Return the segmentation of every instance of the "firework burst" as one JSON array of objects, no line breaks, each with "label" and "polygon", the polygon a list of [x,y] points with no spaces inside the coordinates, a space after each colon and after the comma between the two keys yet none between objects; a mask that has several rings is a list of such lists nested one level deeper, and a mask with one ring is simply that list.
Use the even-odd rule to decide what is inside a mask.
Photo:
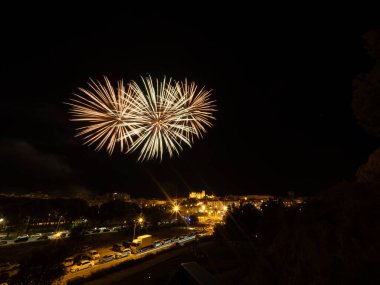
[{"label": "firework burst", "polygon": [[[85,123],[85,126],[79,127],[77,136],[81,136],[84,140],[84,144],[91,145],[97,143],[96,150],[100,150],[105,146],[110,155],[114,151],[116,144],[120,144],[120,150],[123,151],[132,143],[132,137],[135,129],[140,124],[136,119],[137,115],[134,108],[133,103],[127,96],[128,92],[127,93],[122,81],[118,82],[117,91],[113,88],[108,79],[104,77],[105,84],[92,80],[88,83],[89,89],[78,88],[81,94],[74,94],[74,98],[67,104],[71,106],[70,112],[72,116],[71,120]],[[119,139],[123,136],[123,140]]]},{"label": "firework burst", "polygon": [[189,85],[186,78],[184,82],[177,82],[176,86],[177,96],[184,102],[182,107],[187,117],[187,122],[190,126],[192,131],[188,133],[192,142],[193,142],[193,134],[198,138],[202,137],[203,133],[206,133],[206,127],[211,127],[212,125],[211,121],[216,119],[213,114],[216,111],[215,106],[215,101],[210,100],[211,92],[204,89],[204,87],[200,89],[197,86],[193,81]]},{"label": "firework burst", "polygon": [[211,92],[197,87],[195,83],[182,82],[164,78],[162,81],[154,80],[149,76],[141,77],[142,84],[133,81],[125,87],[122,81],[118,82],[117,91],[112,87],[109,81],[105,76],[105,85],[93,81],[89,84],[90,90],[80,89],[81,95],[74,94],[75,98],[70,101],[72,118],[73,121],[86,122],[85,126],[78,128],[78,136],[83,136],[86,145],[97,143],[96,151],[105,147],[110,154],[114,151],[116,144],[120,144],[120,150],[128,152],[138,151],[140,161],[158,158],[162,159],[165,152],[172,156],[180,153],[183,145],[191,146],[195,138],[201,138],[207,127],[211,127],[214,119],[215,106],[214,101],[210,100]]}]

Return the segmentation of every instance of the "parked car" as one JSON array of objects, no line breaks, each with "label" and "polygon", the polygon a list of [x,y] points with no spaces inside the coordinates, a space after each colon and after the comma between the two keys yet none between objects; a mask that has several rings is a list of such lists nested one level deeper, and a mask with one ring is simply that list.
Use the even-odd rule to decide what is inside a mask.
[{"label": "parked car", "polygon": [[71,272],[75,272],[89,268],[93,266],[95,262],[87,260],[84,260],[78,263],[79,264],[74,264],[70,269]]},{"label": "parked car", "polygon": [[37,238],[36,240],[48,240],[48,236],[45,235],[41,235],[43,236]]},{"label": "parked car", "polygon": [[68,257],[70,258],[66,258],[63,262],[63,266],[68,267],[68,266],[72,266],[74,263],[74,258],[72,257]]},{"label": "parked car", "polygon": [[184,240],[189,240],[191,237],[190,233],[185,235],[184,236]]},{"label": "parked car", "polygon": [[121,252],[117,252],[115,255],[115,258],[119,258],[117,259],[127,257],[131,254],[131,250],[128,248],[123,249]]},{"label": "parked car", "polygon": [[84,245],[80,246],[78,249],[77,247],[77,252],[85,252],[91,249],[91,247],[87,245]]},{"label": "parked car", "polygon": [[20,235],[22,236],[18,236],[14,241],[15,242],[21,242],[28,241],[29,239],[29,235]]},{"label": "parked car", "polygon": [[0,245],[6,245],[8,242],[5,240],[0,240]]},{"label": "parked car", "polygon": [[87,254],[79,254],[75,256],[74,259],[74,264],[77,264],[83,261],[90,261],[92,260],[90,256]]},{"label": "parked car", "polygon": [[36,239],[42,236],[42,233],[37,233],[33,234],[29,237],[31,238],[35,238]]},{"label": "parked car", "polygon": [[168,239],[164,239],[163,242],[165,244],[167,244],[172,243],[172,239],[170,238],[166,238]]},{"label": "parked car", "polygon": [[105,255],[100,259],[100,263],[104,263],[109,262],[115,259],[115,255],[113,254],[107,254],[109,255]]},{"label": "parked car", "polygon": [[164,244],[162,240],[158,240],[154,242],[154,247],[156,248],[162,246]]},{"label": "parked car", "polygon": [[122,242],[124,243],[122,243],[125,248],[130,248],[130,246],[132,242],[124,241]]},{"label": "parked car", "polygon": [[112,250],[115,251],[120,252],[126,248],[124,245],[120,244],[113,244],[113,246]]},{"label": "parked car", "polygon": [[179,242],[180,241],[180,237],[176,236],[171,240],[174,242]]},{"label": "parked car", "polygon": [[112,231],[121,231],[122,230],[122,226],[116,226],[112,228]]},{"label": "parked car", "polygon": [[98,251],[94,250],[89,250],[91,251],[87,251],[89,252],[87,253],[89,257],[93,260],[99,260],[100,258],[100,253],[99,255]]}]

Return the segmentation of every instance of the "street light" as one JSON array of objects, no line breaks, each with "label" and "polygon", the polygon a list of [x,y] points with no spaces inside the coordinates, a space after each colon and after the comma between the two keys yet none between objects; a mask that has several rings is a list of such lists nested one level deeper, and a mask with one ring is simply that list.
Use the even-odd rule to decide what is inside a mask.
[{"label": "street light", "polygon": [[0,223],[1,229],[5,229],[5,219],[4,218],[0,218]]},{"label": "street light", "polygon": [[137,222],[141,223],[140,224],[144,222],[142,221],[144,221],[142,217],[138,218],[138,220],[135,220],[134,227],[133,237],[132,242],[135,238],[135,234]]},{"label": "street light", "polygon": [[59,218],[55,233],[56,233],[57,235],[58,231],[60,224],[61,218],[63,217],[62,214]]},{"label": "street light", "polygon": [[176,218],[176,222],[178,222],[178,216],[177,215],[180,209],[178,205],[174,205],[173,207],[173,211],[175,214]]}]

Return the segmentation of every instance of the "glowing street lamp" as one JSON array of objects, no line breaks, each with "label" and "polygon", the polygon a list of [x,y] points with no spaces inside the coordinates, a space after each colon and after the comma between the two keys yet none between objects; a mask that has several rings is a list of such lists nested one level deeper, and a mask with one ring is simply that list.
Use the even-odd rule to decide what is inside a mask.
[{"label": "glowing street lamp", "polygon": [[142,217],[138,218],[136,221],[135,219],[134,228],[133,237],[132,242],[135,238],[135,234],[137,222],[141,224],[143,223],[144,219]]},{"label": "glowing street lamp", "polygon": [[59,218],[55,233],[56,233],[57,235],[58,231],[60,224],[61,220],[63,216],[61,215]]},{"label": "glowing street lamp", "polygon": [[0,226],[2,229],[5,228],[5,219],[4,218],[0,218]]},{"label": "glowing street lamp", "polygon": [[178,205],[174,205],[172,209],[175,214],[176,220],[178,223],[178,216],[177,215],[180,209]]}]

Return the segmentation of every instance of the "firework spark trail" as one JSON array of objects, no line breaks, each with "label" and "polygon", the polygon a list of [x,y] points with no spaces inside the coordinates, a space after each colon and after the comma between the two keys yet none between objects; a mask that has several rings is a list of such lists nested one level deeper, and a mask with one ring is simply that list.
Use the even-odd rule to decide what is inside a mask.
[{"label": "firework spark trail", "polygon": [[211,91],[206,91],[203,86],[199,91],[197,85],[193,82],[188,84],[186,78],[185,81],[176,83],[176,89],[178,93],[178,96],[184,99],[183,108],[186,113],[188,117],[188,123],[190,124],[193,131],[189,133],[191,141],[192,143],[194,134],[197,138],[201,138],[206,131],[206,127],[211,127],[212,125],[211,120],[216,120],[212,113],[216,111],[215,101],[210,100]]},{"label": "firework spark trail", "polygon": [[175,153],[179,154],[179,151],[182,150],[181,142],[191,146],[188,136],[184,134],[193,131],[190,127],[186,125],[183,119],[183,111],[177,100],[177,96],[171,92],[171,78],[167,82],[165,78],[160,83],[157,79],[155,84],[151,77],[141,77],[144,88],[142,88],[133,80],[130,85],[133,93],[129,96],[140,98],[138,108],[141,115],[140,119],[143,126],[138,130],[138,137],[130,148],[130,152],[140,148],[139,160],[143,160],[155,158],[162,158],[165,150],[167,150],[170,157]]},{"label": "firework spark trail", "polygon": [[81,95],[75,94],[75,98],[70,100],[71,107],[70,112],[72,116],[71,120],[86,123],[86,126],[78,128],[78,136],[82,136],[85,140],[84,144],[90,145],[97,143],[96,151],[105,147],[111,155],[117,144],[121,144],[119,150],[129,152],[139,151],[138,160],[142,161],[157,158],[162,159],[165,152],[172,156],[180,153],[183,144],[191,146],[195,138],[201,138],[207,127],[212,127],[211,121],[216,119],[212,114],[216,111],[214,101],[210,100],[211,91],[207,91],[203,88],[199,89],[194,82],[190,83],[164,79],[160,82],[157,78],[155,82],[150,76],[141,77],[142,87],[134,81],[128,84],[126,89],[122,81],[119,81],[116,93],[106,76],[104,77],[105,85],[93,80],[89,84],[89,91],[80,87]]},{"label": "firework spark trail", "polygon": [[[118,82],[117,94],[108,79],[104,76],[105,86],[98,81],[89,80],[92,82],[88,84],[89,90],[79,88],[83,95],[74,94],[75,97],[68,103],[71,107],[72,121],[86,122],[86,126],[78,128],[79,133],[75,136],[83,136],[84,144],[90,145],[97,143],[96,151],[106,146],[108,152],[112,154],[117,143],[120,143],[120,150],[122,151],[132,143],[132,136],[135,129],[139,124],[137,119],[138,115],[133,106],[133,101],[127,99],[126,95],[129,91],[126,91],[122,81]],[[125,139],[119,140],[120,136]]]}]

